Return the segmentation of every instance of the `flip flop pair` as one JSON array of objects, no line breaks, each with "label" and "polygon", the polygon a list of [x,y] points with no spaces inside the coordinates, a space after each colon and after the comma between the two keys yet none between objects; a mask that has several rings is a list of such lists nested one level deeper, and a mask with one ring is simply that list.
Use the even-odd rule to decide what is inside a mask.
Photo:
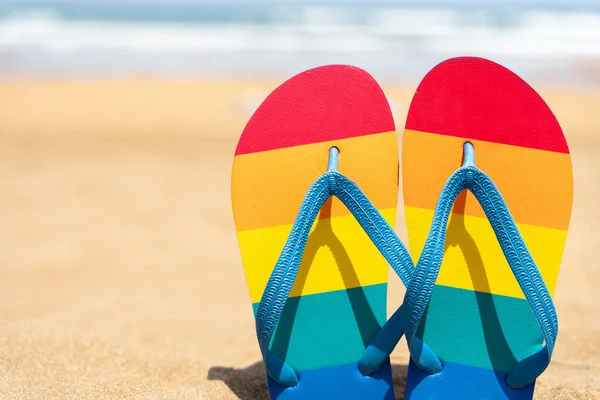
[{"label": "flip flop pair", "polygon": [[[409,110],[403,142],[402,168],[405,210],[410,244],[410,255],[392,229],[396,213],[399,167],[394,120],[384,93],[372,77],[360,68],[339,65],[316,68],[295,76],[273,91],[251,117],[237,145],[232,174],[232,198],[235,224],[256,321],[256,329],[272,399],[394,399],[389,355],[404,334],[411,354],[405,394],[406,399],[532,399],[535,380],[548,365],[556,339],[557,321],[552,299],[567,233],[572,203],[572,170],[567,144],[556,119],[538,94],[515,74],[493,62],[478,58],[455,58],[439,64],[421,81]],[[388,265],[392,267],[407,288],[403,305],[387,320],[386,307]]]}]

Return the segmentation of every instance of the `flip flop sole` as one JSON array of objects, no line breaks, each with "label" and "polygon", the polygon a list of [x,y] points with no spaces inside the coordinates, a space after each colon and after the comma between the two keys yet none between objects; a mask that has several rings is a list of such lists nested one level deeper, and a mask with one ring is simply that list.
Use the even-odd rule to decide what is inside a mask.
[{"label": "flip flop sole", "polygon": [[[570,220],[573,196],[572,170],[569,149],[558,122],[544,101],[527,83],[502,66],[481,58],[461,57],[442,62],[427,74],[419,86],[409,109],[403,143],[403,175],[404,201],[411,255],[418,260],[432,222],[436,203],[446,179],[461,165],[463,144],[468,141],[474,145],[477,167],[488,174],[497,185],[550,291],[554,293]],[[454,206],[448,227],[444,259],[428,309],[417,334],[439,355],[445,366],[441,373],[429,376],[411,363],[407,383],[407,398],[532,398],[533,384],[519,390],[509,390],[504,381],[507,372],[520,360],[532,354],[543,342],[541,331],[527,302],[511,271],[482,208],[471,193],[463,192]]]},{"label": "flip flop sole", "polygon": [[[309,70],[290,79],[273,91],[252,116],[240,138],[234,159],[232,177],[232,202],[237,235],[251,299],[255,314],[268,279],[288,236],[302,201],[310,185],[327,170],[329,150],[334,145],[340,150],[339,171],[357,184],[392,226],[395,220],[398,188],[398,158],[395,128],[390,108],[381,89],[370,75],[358,68],[347,66],[328,66]],[[340,201],[334,198],[327,201],[311,231],[296,280],[271,343],[271,351],[296,369],[300,377],[299,385],[287,389],[268,379],[272,397],[281,399],[360,398],[394,398],[389,364],[373,377],[364,377],[358,372],[357,363],[374,334],[385,321],[388,265],[355,219]]]}]

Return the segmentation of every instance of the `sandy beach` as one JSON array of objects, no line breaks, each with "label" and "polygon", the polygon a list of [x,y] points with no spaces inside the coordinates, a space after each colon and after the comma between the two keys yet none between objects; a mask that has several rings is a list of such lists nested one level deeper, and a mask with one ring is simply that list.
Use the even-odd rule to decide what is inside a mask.
[{"label": "sandy beach", "polygon": [[[254,322],[233,224],[230,197],[230,173],[236,141],[254,107],[281,81],[277,79],[84,79],[0,78],[0,395],[0,399],[268,399],[264,373],[254,331]],[[560,324],[560,332],[551,366],[537,381],[536,399],[600,399],[600,270],[595,252],[600,244],[600,88],[574,90],[544,85],[536,87],[555,112],[565,132],[573,157],[575,197],[570,229],[555,298]],[[417,84],[398,84],[383,81],[382,86],[393,103],[400,139],[406,111]],[[396,396],[402,399],[408,356],[404,340],[392,355]],[[397,277],[390,272],[389,311],[397,309],[405,290]],[[407,241],[401,202],[395,231]]]}]

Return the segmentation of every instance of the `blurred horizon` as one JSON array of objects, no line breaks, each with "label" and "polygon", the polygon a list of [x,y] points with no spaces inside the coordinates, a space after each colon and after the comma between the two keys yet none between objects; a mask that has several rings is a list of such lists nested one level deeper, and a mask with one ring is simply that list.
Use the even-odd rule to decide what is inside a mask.
[{"label": "blurred horizon", "polygon": [[0,6],[0,74],[68,76],[125,75],[191,76],[206,75],[289,75],[317,65],[340,63],[357,65],[381,77],[413,81],[439,62],[453,56],[474,55],[489,58],[517,71],[527,79],[582,86],[600,84],[600,2],[585,0],[495,0],[486,2],[471,0],[377,0],[326,1],[236,0],[150,0],[103,1],[97,0],[25,0]]}]

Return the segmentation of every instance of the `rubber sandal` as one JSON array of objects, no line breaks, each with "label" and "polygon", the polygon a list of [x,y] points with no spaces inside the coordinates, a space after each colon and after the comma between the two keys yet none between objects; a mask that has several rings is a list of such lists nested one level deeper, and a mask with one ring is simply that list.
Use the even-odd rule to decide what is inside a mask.
[{"label": "rubber sandal", "polygon": [[235,154],[232,176],[232,202],[238,239],[256,322],[257,337],[266,368],[270,394],[273,399],[393,399],[392,376],[388,358],[375,373],[364,377],[357,365],[365,349],[386,319],[386,306],[388,263],[392,266],[406,284],[413,265],[410,256],[389,226],[395,221],[398,187],[398,156],[395,128],[390,108],[381,89],[370,75],[358,68],[338,65],[317,68],[302,73],[285,82],[269,95],[252,116],[241,136]]},{"label": "rubber sandal", "polygon": [[365,354],[373,371],[405,333],[411,355],[405,399],[532,399],[536,379],[549,364],[558,331],[558,322],[551,296],[555,288],[571,214],[573,189],[571,161],[567,144],[556,118],[538,94],[520,78],[502,66],[481,58],[463,57],[445,61],[428,73],[419,86],[409,109],[403,143],[403,180],[405,208],[411,253],[418,262],[410,280],[403,304],[382,327]]},{"label": "rubber sandal", "polygon": [[[403,178],[405,207],[411,253],[420,256],[404,302],[407,340],[412,346],[406,393],[406,399],[440,398],[485,399],[499,398],[532,399],[535,379],[547,368],[559,328],[551,297],[555,288],[568,230],[573,198],[572,166],[568,147],[560,126],[548,106],[530,86],[509,70],[488,60],[466,57],[448,60],[435,67],[419,85],[408,114],[403,145]],[[443,364],[440,372],[427,370],[427,355],[413,338],[421,339]]]}]

